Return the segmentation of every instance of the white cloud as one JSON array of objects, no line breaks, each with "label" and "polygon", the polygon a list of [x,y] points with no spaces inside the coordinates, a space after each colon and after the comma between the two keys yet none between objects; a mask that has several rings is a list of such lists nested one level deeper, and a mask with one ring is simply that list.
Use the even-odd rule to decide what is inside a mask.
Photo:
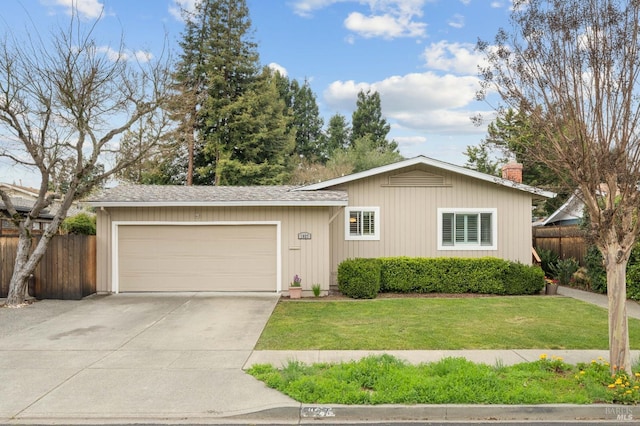
[{"label": "white cloud", "polygon": [[342,2],[358,3],[368,8],[370,13],[366,14],[354,10],[346,16],[344,23],[346,28],[361,36],[368,38],[375,37],[391,38],[402,37],[426,37],[426,24],[415,19],[422,17],[424,3],[434,0],[297,0],[292,3],[292,7],[295,13],[301,16],[310,17],[314,11]]},{"label": "white cloud", "polygon": [[320,9],[324,8],[336,3],[347,1],[354,1],[352,0],[297,0],[291,3],[294,13],[304,17],[308,17],[312,16],[313,12]]},{"label": "white cloud", "polygon": [[407,74],[403,76],[394,76],[375,83],[357,83],[353,81],[337,81],[331,84],[324,93],[324,101],[334,110],[354,111],[357,92],[371,90],[379,93],[384,116],[392,123],[402,128],[428,132],[438,132],[477,133],[482,131],[472,125],[470,118],[475,113],[471,104],[475,105],[475,94],[479,87],[477,78],[470,76],[438,75],[432,72]]},{"label": "white cloud", "polygon": [[366,38],[379,37],[390,39],[400,37],[422,37],[425,35],[426,25],[427,24],[409,21],[400,17],[395,17],[388,14],[365,16],[357,12],[352,12],[344,22],[346,28]]},{"label": "white cloud", "polygon": [[465,20],[464,16],[459,14],[456,14],[450,18],[448,22],[449,26],[456,28],[463,28],[465,25]]},{"label": "white cloud", "polygon": [[97,52],[105,54],[109,60],[114,61],[120,60],[131,61],[136,61],[141,63],[145,63],[150,61],[153,57],[152,53],[140,50],[134,52],[126,49],[121,51],[116,50],[108,46],[97,46]]},{"label": "white cloud", "polygon": [[177,20],[182,21],[182,9],[192,12],[195,10],[196,4],[199,0],[173,0],[173,4],[169,5],[169,13],[177,19]]},{"label": "white cloud", "polygon": [[286,68],[285,68],[279,64],[273,62],[267,65],[271,70],[279,72],[281,75],[286,77],[288,74]]},{"label": "white cloud", "polygon": [[504,5],[505,4],[501,1],[492,1],[490,5],[493,8],[502,8]]},{"label": "white cloud", "polygon": [[76,13],[83,18],[94,19],[98,18],[103,14],[104,6],[99,0],[54,0],[53,4],[64,7],[69,15]]},{"label": "white cloud", "polygon": [[468,6],[471,2],[471,0],[460,0],[461,3],[466,6],[467,4]]},{"label": "white cloud", "polygon": [[415,146],[419,146],[427,142],[427,138],[424,136],[400,136],[393,138],[398,143],[401,148],[405,148]]},{"label": "white cloud", "polygon": [[474,75],[478,75],[478,66],[484,63],[485,59],[483,54],[475,51],[475,45],[468,43],[451,43],[445,40],[436,43],[432,43],[424,50],[423,55],[426,67],[430,69],[444,71],[459,74]]}]

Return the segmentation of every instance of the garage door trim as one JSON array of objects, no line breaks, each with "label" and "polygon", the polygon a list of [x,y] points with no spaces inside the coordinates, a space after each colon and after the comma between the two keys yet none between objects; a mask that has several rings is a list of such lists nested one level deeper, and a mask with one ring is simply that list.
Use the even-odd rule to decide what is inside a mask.
[{"label": "garage door trim", "polygon": [[281,254],[281,221],[222,221],[200,222],[151,221],[113,221],[111,235],[112,249],[111,253],[112,261],[112,293],[119,293],[119,267],[118,263],[119,253],[119,226],[136,225],[143,225],[198,226],[239,226],[262,225],[276,226],[276,293],[282,292],[282,272],[281,267],[282,263]]}]

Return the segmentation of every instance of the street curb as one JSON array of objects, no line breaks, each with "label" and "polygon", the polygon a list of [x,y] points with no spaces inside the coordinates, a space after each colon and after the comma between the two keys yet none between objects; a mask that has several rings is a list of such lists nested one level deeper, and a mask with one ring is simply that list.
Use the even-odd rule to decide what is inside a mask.
[{"label": "street curb", "polygon": [[292,407],[275,408],[238,416],[227,417],[227,419],[236,419],[272,421],[293,421],[298,415],[301,423],[314,422],[324,419],[335,422],[433,421],[568,421],[597,420],[620,422],[630,422],[640,417],[639,413],[634,416],[636,410],[640,412],[640,408],[608,404],[577,405],[571,404],[527,405],[378,405],[374,406],[336,405],[311,405],[303,404],[300,408]]}]

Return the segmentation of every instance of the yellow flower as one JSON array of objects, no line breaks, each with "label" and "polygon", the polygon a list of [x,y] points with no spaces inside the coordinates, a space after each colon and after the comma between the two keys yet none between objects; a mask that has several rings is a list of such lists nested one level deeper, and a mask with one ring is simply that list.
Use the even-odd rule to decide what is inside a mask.
[{"label": "yellow flower", "polygon": [[544,353],[540,355],[540,359],[542,360],[546,360],[547,358],[547,354]]},{"label": "yellow flower", "polygon": [[610,365],[607,361],[606,363],[605,361],[604,366],[609,366]]},{"label": "yellow flower", "polygon": [[640,372],[636,373],[635,372],[635,377],[636,377],[640,378]]},{"label": "yellow flower", "polygon": [[626,394],[630,394],[633,392],[630,390],[628,390],[624,393]]},{"label": "yellow flower", "polygon": [[616,378],[615,384],[618,385],[622,384],[622,381],[619,377],[617,380]]},{"label": "yellow flower", "polygon": [[603,361],[604,361],[604,359],[601,355],[600,357],[599,355],[598,360]]},{"label": "yellow flower", "polygon": [[640,390],[640,386],[636,385],[635,387],[634,385],[634,389],[638,390],[639,388]]},{"label": "yellow flower", "polygon": [[582,375],[586,374],[585,373],[585,371],[581,370],[580,373]]},{"label": "yellow flower", "polygon": [[596,360],[591,360],[592,365],[593,364],[596,364]]},{"label": "yellow flower", "polygon": [[556,356],[556,360],[559,361],[563,361],[563,357],[558,356],[557,358]]},{"label": "yellow flower", "polygon": [[615,388],[616,387],[615,384],[610,384],[609,383],[608,388]]}]

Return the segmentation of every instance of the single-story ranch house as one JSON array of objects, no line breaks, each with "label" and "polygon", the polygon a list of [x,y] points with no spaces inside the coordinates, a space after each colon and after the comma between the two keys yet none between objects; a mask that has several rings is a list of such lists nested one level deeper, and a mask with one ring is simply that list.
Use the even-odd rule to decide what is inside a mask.
[{"label": "single-story ranch house", "polygon": [[392,164],[306,186],[265,186],[245,187],[121,185],[98,194],[88,201],[97,209],[97,292],[191,291],[237,291],[286,292],[295,274],[301,276],[304,295],[310,295],[313,284],[319,284],[325,295],[336,280],[338,265],[347,258],[400,256],[423,257],[477,257],[492,256],[530,264],[532,255],[531,240],[531,205],[535,197],[552,197],[556,194],[521,184],[521,164],[508,164],[499,178],[425,157],[420,156]]}]

